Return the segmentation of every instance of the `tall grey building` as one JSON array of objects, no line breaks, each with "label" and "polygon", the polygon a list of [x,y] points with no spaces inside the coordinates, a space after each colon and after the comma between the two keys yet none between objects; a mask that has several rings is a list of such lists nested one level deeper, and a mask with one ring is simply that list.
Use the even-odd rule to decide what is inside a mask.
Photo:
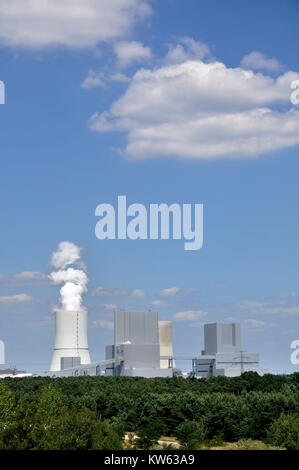
[{"label": "tall grey building", "polygon": [[222,323],[211,323],[204,325],[204,346],[205,348],[204,353],[208,355],[216,353],[223,353],[241,351],[241,329],[239,323],[232,323],[228,324]]},{"label": "tall grey building", "polygon": [[172,369],[160,369],[160,351],[158,321],[158,313],[151,311],[140,311],[116,310],[114,314],[114,348],[108,348],[106,358],[109,359],[108,355],[113,351],[115,362],[115,375],[139,376],[148,377],[164,377],[172,375]]},{"label": "tall grey building", "polygon": [[114,344],[117,345],[126,343],[135,344],[159,344],[158,335],[158,313],[151,311],[140,311],[116,310],[114,313]]}]

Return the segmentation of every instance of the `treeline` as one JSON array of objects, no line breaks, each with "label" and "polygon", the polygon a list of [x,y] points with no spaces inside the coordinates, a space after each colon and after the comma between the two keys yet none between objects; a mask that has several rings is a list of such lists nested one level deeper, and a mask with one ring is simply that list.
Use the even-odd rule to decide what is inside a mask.
[{"label": "treeline", "polygon": [[184,379],[180,378],[164,379],[152,379],[121,377],[109,377],[43,378],[1,379],[0,384],[0,449],[122,449],[124,433],[135,432],[140,436],[142,448],[150,447],[162,435],[177,436],[185,448],[195,448],[204,441],[221,439],[231,442],[247,439],[259,440],[288,449],[299,449],[299,373],[285,376],[267,375],[261,377],[254,373],[248,372],[239,377],[232,378],[218,377],[207,379]]}]

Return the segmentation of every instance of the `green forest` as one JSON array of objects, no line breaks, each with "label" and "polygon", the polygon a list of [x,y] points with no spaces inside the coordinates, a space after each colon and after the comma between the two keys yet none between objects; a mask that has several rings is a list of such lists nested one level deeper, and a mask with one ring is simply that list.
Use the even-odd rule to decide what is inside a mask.
[{"label": "green forest", "polygon": [[[0,380],[0,450],[88,450],[98,449],[113,450],[130,448],[141,449],[155,448],[161,436],[169,436],[175,439],[183,449],[193,449],[206,448],[221,442],[234,443],[249,441],[259,441],[269,448],[299,450],[299,373],[281,376],[268,374],[262,377],[252,372],[247,372],[238,377],[216,377],[208,379],[182,378],[153,379],[122,377],[75,377],[50,379],[45,377],[9,378]],[[172,448],[169,443],[162,448]]]}]

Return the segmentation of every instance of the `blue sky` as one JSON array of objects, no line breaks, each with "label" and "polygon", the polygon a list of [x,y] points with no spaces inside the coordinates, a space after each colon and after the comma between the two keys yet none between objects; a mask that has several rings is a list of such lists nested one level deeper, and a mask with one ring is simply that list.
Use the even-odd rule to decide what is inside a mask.
[{"label": "blue sky", "polygon": [[[114,6],[103,0],[73,1],[83,11],[71,16],[68,2],[48,0],[43,10],[35,0],[10,0],[16,9],[8,16],[8,0],[2,0],[0,6],[0,76],[6,86],[6,104],[0,106],[1,138],[0,206],[1,210],[0,281],[0,338],[5,341],[7,363],[35,371],[47,369],[51,359],[54,337],[53,306],[58,304],[59,291],[42,276],[50,273],[49,258],[61,240],[69,240],[83,247],[83,258],[88,267],[89,291],[83,302],[89,308],[89,343],[92,360],[104,358],[104,346],[112,341],[112,307],[157,309],[161,319],[175,319],[175,313],[192,311],[197,320],[174,321],[174,349],[177,354],[200,352],[203,346],[203,322],[238,320],[242,323],[243,349],[260,353],[260,364],[274,372],[291,372],[299,368],[290,362],[290,342],[298,338],[299,299],[298,280],[298,180],[299,106],[290,102],[290,82],[299,78],[298,45],[299,4],[295,1],[226,1],[168,0],[148,2],[141,0],[117,1]],[[126,195],[129,203],[204,203],[204,245],[200,251],[183,251],[183,241],[129,240],[98,240],[94,235],[96,205],[105,202],[116,205],[117,195]],[[42,273],[25,279],[17,275],[23,272]],[[142,298],[131,294],[137,289],[143,291]],[[165,294],[165,289],[178,288]]]}]

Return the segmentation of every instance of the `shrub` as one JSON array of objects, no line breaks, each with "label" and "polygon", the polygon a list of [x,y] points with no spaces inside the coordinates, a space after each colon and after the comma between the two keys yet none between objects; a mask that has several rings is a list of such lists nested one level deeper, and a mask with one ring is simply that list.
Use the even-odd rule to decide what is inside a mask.
[{"label": "shrub", "polygon": [[184,449],[192,450],[198,448],[200,444],[204,441],[206,434],[206,430],[204,425],[202,422],[190,421],[183,421],[176,429],[176,436]]},{"label": "shrub", "polygon": [[222,433],[218,433],[217,435],[213,436],[213,438],[208,441],[209,448],[210,447],[215,447],[222,446],[224,442],[224,434]]},{"label": "shrub", "polygon": [[278,447],[275,447],[268,445],[261,441],[249,439],[242,439],[236,443],[232,443],[228,444],[225,448],[227,450],[285,450]]},{"label": "shrub", "polygon": [[162,435],[165,428],[162,421],[156,420],[150,423],[149,423],[142,426],[137,430],[138,438],[136,441],[137,447],[145,450],[149,450],[152,447],[157,444],[159,437]]},{"label": "shrub", "polygon": [[278,446],[282,446],[289,450],[299,450],[299,414],[297,413],[295,414],[281,414],[279,418],[273,422],[267,434],[267,442]]}]

